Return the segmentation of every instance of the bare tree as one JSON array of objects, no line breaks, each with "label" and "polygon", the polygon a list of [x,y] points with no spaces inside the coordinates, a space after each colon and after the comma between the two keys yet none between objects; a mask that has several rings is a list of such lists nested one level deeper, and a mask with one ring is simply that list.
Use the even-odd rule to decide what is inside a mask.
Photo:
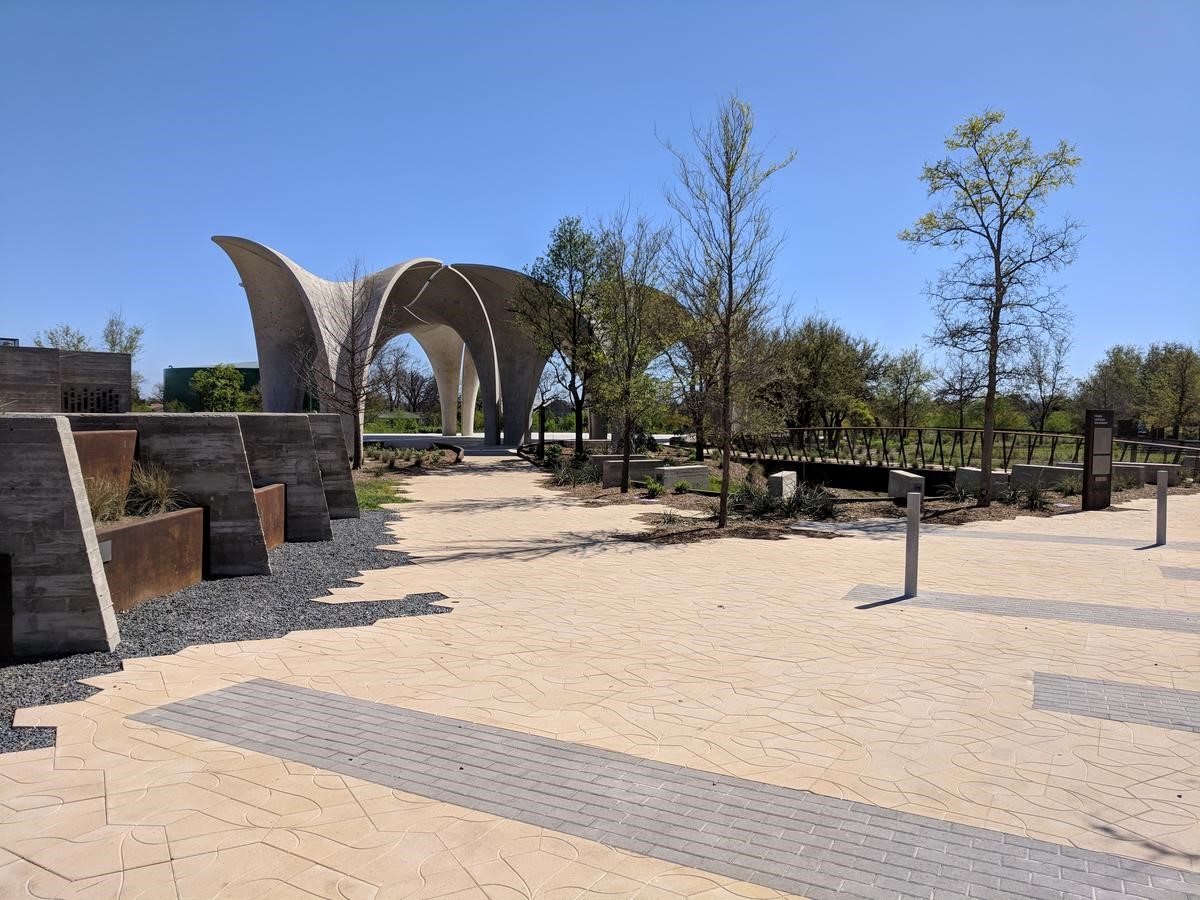
[{"label": "bare tree", "polygon": [[960,430],[965,428],[966,410],[983,396],[986,383],[986,367],[979,364],[970,353],[956,353],[947,361],[938,374],[934,389],[937,402],[954,410]]},{"label": "bare tree", "polygon": [[403,401],[400,386],[406,372],[411,365],[411,356],[406,346],[398,342],[391,342],[371,361],[370,384],[371,391],[386,404],[387,408],[391,410],[398,409]]},{"label": "bare tree", "polygon": [[770,232],[771,211],[766,202],[769,179],[794,159],[794,151],[775,164],[765,162],[762,151],[753,145],[754,116],[749,104],[732,94],[722,105],[713,124],[693,127],[691,151],[666,144],[675,159],[677,183],[667,199],[681,220],[680,237],[673,249],[675,275],[680,299],[689,304],[692,317],[715,336],[719,355],[718,373],[722,467],[718,527],[725,528],[727,521],[735,392],[741,385],[741,371],[746,359],[739,344],[765,317],[771,270],[780,242]]},{"label": "bare tree", "polygon": [[324,347],[319,348],[312,337],[298,335],[293,358],[293,370],[298,381],[324,412],[335,412],[350,420],[352,432],[352,468],[361,468],[363,459],[362,444],[363,418],[373,351],[372,332],[374,321],[373,295],[376,288],[374,276],[368,274],[361,260],[352,260],[340,280],[330,283],[330,293],[316,308],[326,340]]},{"label": "bare tree", "polygon": [[1053,335],[1048,339],[1032,343],[1027,352],[1027,359],[1021,379],[1022,398],[1036,419],[1038,432],[1045,432],[1047,420],[1051,414],[1066,407],[1074,389],[1074,379],[1069,375],[1067,358],[1071,347],[1071,340],[1066,335]]},{"label": "bare tree", "polygon": [[1045,284],[1045,276],[1073,262],[1080,237],[1081,225],[1067,218],[1057,226],[1042,226],[1038,217],[1052,192],[1072,182],[1081,157],[1064,140],[1051,152],[1040,156],[1017,130],[996,131],[1005,118],[1003,112],[988,110],[957,126],[945,145],[952,155],[924,167],[921,177],[937,204],[899,237],[910,244],[949,248],[960,253],[958,261],[927,288],[939,323],[934,342],[954,350],[977,355],[986,362],[979,507],[990,506],[996,399],[999,387],[1015,374],[1009,367],[1032,338],[1060,331],[1069,317],[1059,301],[1058,290]]},{"label": "bare tree", "polygon": [[620,423],[622,456],[621,493],[629,491],[629,467],[634,431],[658,405],[658,388],[647,369],[670,341],[669,322],[674,318],[671,299],[663,292],[665,256],[670,236],[668,230],[654,225],[641,216],[631,223],[623,211],[601,226],[599,239],[602,270],[598,294],[596,371],[600,404],[607,417]]},{"label": "bare tree", "polygon": [[410,364],[403,368],[400,373],[397,388],[402,403],[410,412],[419,413],[428,409],[437,396],[436,382],[432,375],[425,369],[419,366]]},{"label": "bare tree", "polygon": [[510,302],[510,308],[518,324],[539,350],[548,356],[550,369],[572,403],[575,419],[575,453],[581,456],[584,450],[583,423],[593,367],[591,357],[595,335],[596,295],[600,263],[597,238],[577,217],[563,217],[553,230],[546,253],[527,269],[528,279],[522,281]]}]

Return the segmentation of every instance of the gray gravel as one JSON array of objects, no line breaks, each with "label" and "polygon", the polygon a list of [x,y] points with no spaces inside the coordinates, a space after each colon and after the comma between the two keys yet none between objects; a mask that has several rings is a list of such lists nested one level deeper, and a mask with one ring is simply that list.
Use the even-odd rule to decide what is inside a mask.
[{"label": "gray gravel", "polygon": [[297,630],[366,626],[380,619],[450,612],[430,604],[445,598],[443,594],[416,594],[394,600],[331,604],[308,602],[362,572],[410,563],[404,552],[378,550],[376,545],[392,542],[385,526],[398,515],[382,511],[363,511],[361,518],[333,521],[333,541],[285,544],[269,553],[273,574],[205,581],[177,593],[143,603],[127,613],[117,614],[122,641],[113,652],[82,654],[0,668],[0,753],[54,746],[54,728],[13,728],[11,722],[15,709],[83,699],[97,691],[77,680],[121,670],[123,659],[171,654],[192,645],[275,638]]}]

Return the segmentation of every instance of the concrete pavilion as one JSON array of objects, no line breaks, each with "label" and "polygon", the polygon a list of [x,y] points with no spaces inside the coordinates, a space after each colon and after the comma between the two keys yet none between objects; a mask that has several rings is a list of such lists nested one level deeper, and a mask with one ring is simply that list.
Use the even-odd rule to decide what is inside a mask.
[{"label": "concrete pavilion", "polygon": [[[356,318],[365,333],[360,336],[372,356],[398,335],[410,334],[427,354],[438,387],[444,435],[457,435],[458,399],[461,390],[463,411],[473,411],[480,388],[483,392],[484,444],[516,446],[527,433],[538,381],[547,359],[518,327],[509,310],[509,300],[525,276],[520,272],[483,264],[448,264],[434,258],[414,258],[367,276],[367,311]],[[300,412],[305,391],[293,374],[296,346],[306,341],[316,347],[316,363],[334,385],[348,372],[346,317],[334,308],[347,296],[346,285],[316,276],[282,254],[262,244],[240,237],[216,236],[212,239],[227,253],[237,269],[250,306],[259,359],[264,410],[270,412]],[[464,436],[474,435],[473,414],[465,413],[460,430]]]}]

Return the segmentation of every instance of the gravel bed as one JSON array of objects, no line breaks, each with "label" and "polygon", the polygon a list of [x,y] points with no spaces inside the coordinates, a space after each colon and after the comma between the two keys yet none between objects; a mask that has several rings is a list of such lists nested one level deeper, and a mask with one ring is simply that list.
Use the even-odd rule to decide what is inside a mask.
[{"label": "gravel bed", "polygon": [[450,612],[449,608],[433,606],[444,594],[415,594],[396,600],[331,604],[308,602],[362,572],[410,563],[406,553],[376,549],[378,545],[393,542],[385,523],[401,518],[393,512],[363,511],[360,518],[333,521],[333,541],[285,544],[269,552],[273,574],[204,581],[176,593],[146,602],[117,617],[122,640],[114,651],[82,654],[0,668],[0,753],[54,746],[55,728],[12,728],[15,709],[84,699],[98,690],[76,682],[81,679],[121,670],[123,659],[171,654],[193,645],[276,638],[297,630],[352,627],[372,624],[379,619]]}]

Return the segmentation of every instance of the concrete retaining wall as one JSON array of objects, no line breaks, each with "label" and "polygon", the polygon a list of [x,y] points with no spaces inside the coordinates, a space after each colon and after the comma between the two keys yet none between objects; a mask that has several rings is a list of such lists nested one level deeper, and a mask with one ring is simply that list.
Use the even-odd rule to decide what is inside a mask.
[{"label": "concrete retaining wall", "polygon": [[160,465],[171,474],[179,491],[206,511],[206,573],[213,576],[269,574],[270,568],[237,413],[155,413],[120,415],[68,415],[73,431],[87,431],[135,428],[138,432],[138,460]]},{"label": "concrete retaining wall", "polygon": [[319,464],[329,514],[332,519],[357,518],[360,514],[353,483],[349,460],[346,451],[340,416],[336,414],[309,414],[309,423],[313,443]]},{"label": "concrete retaining wall", "polygon": [[[629,465],[629,475],[630,481],[644,481],[647,476],[653,476],[655,469],[662,467],[662,460],[655,458],[651,459],[643,458],[641,459],[631,459]],[[610,459],[603,463],[602,470],[602,487],[620,487],[622,472],[622,459]]]},{"label": "concrete retaining wall", "polygon": [[60,416],[4,416],[0,418],[0,553],[11,557],[12,652],[15,657],[112,650],[120,639],[77,455],[67,420]]},{"label": "concrete retaining wall", "polygon": [[693,465],[691,466],[679,466],[661,467],[655,470],[655,476],[668,491],[673,491],[676,485],[686,481],[691,489],[708,490],[710,470],[705,465]]},{"label": "concrete retaining wall", "polygon": [[304,413],[290,414],[238,414],[247,459],[255,488],[276,483],[286,485],[286,540],[298,542],[332,540],[332,532],[321,473],[309,426],[309,417]]}]

